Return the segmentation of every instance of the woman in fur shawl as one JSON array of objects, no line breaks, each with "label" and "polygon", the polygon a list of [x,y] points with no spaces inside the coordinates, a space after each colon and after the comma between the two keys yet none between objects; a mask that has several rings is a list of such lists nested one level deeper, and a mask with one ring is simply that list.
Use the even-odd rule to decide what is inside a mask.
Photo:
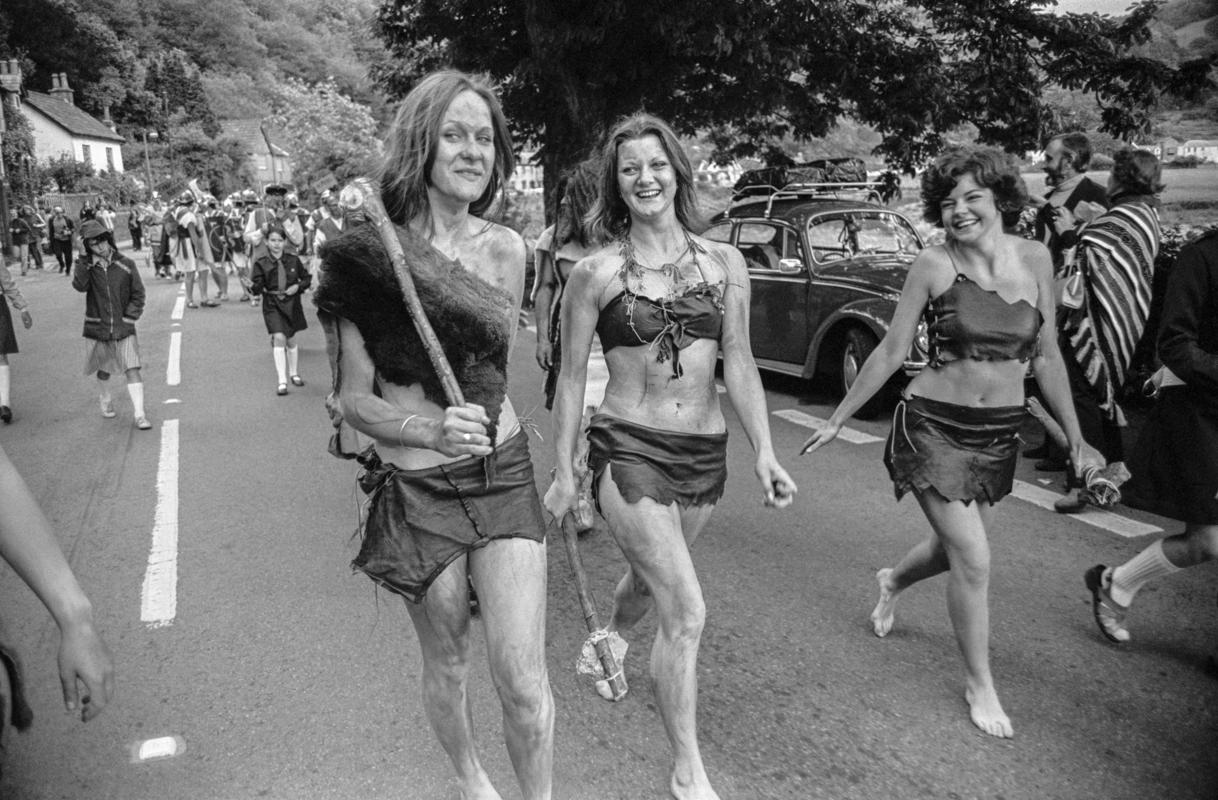
[{"label": "woman in fur shawl", "polygon": [[492,677],[503,707],[504,733],[523,797],[534,800],[551,797],[553,707],[544,654],[546,567],[544,527],[525,435],[505,393],[508,352],[514,336],[524,282],[525,245],[516,232],[478,217],[489,207],[515,164],[508,129],[497,96],[483,80],[455,72],[440,72],[423,79],[404,100],[388,135],[379,193],[395,227],[422,303],[465,395],[466,405],[450,406],[409,316],[390,261],[373,225],[358,225],[325,246],[321,281],[314,301],[337,324],[337,405],[344,422],[375,441],[359,458],[365,468],[359,483],[370,496],[361,549],[354,566],[404,599],[422,649],[424,698],[428,719],[455,767],[464,797],[497,796],[476,752],[466,685],[472,590],[480,601]]}]

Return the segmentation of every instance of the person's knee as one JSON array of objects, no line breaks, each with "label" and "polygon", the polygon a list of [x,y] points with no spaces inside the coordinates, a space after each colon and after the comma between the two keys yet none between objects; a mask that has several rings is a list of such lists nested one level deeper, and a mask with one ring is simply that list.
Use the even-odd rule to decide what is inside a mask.
[{"label": "person's knee", "polygon": [[990,571],[990,553],[988,547],[980,546],[948,548],[948,561],[952,574],[966,583],[980,585],[988,582]]},{"label": "person's knee", "polygon": [[552,704],[552,700],[547,671],[543,661],[532,665],[517,665],[494,672],[494,683],[506,715],[518,721],[531,720],[538,720],[547,715]]},{"label": "person's knee", "polygon": [[128,384],[137,384],[142,383],[142,376],[139,368],[129,368],[125,373]]},{"label": "person's knee", "polygon": [[665,634],[672,640],[697,642],[700,638],[706,621],[706,606],[700,591],[690,591],[677,596],[663,615],[660,624]]}]

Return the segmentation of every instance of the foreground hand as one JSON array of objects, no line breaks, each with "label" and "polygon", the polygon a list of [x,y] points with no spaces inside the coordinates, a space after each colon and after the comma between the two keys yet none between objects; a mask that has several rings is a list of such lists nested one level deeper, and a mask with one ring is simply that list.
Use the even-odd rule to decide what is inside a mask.
[{"label": "foreground hand", "polygon": [[66,710],[73,715],[79,714],[82,721],[87,722],[100,714],[114,694],[113,662],[109,651],[91,623],[81,623],[64,629],[61,633],[58,663]]},{"label": "foreground hand", "polygon": [[1075,218],[1073,213],[1070,209],[1060,206],[1053,210],[1053,225],[1058,234],[1063,234],[1074,229],[1075,225]]},{"label": "foreground hand", "polygon": [[801,455],[809,454],[824,446],[836,438],[841,429],[841,425],[830,422],[815,430],[811,436],[802,444],[800,451]]},{"label": "foreground hand", "polygon": [[549,341],[545,341],[539,338],[536,347],[536,359],[539,366],[543,371],[549,371],[552,367],[553,350],[552,345]]},{"label": "foreground hand", "polygon": [[21,311],[21,317],[24,328],[29,330],[32,326],[33,322],[32,316],[27,308]]},{"label": "foreground hand", "polygon": [[771,457],[758,459],[755,469],[756,473],[763,486],[765,494],[765,504],[770,507],[785,508],[791,504],[797,491],[797,486],[786,471]]},{"label": "foreground hand", "polygon": [[493,451],[492,442],[487,434],[487,427],[491,422],[482,406],[470,402],[462,406],[451,406],[445,409],[445,415],[440,427],[437,439],[432,448],[446,455],[453,456],[469,455],[480,456],[488,455]]}]

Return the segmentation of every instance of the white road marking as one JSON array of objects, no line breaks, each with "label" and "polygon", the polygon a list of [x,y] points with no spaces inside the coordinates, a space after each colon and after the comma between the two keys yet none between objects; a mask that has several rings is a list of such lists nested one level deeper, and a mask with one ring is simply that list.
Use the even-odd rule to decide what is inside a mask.
[{"label": "white road marking", "polygon": [[179,320],[183,318],[186,300],[183,290],[176,299],[174,306],[171,312],[171,320]]},{"label": "white road marking", "polygon": [[142,762],[172,757],[182,754],[185,749],[184,740],[178,736],[165,736],[151,739],[136,743],[132,749],[134,762]]},{"label": "white road marking", "polygon": [[[1159,527],[1135,521],[1111,512],[1088,506],[1082,513],[1067,515],[1074,519],[1087,524],[1104,529],[1126,538],[1133,538],[1163,532]],[[1027,482],[1015,480],[1012,495],[1038,506],[1052,511],[1054,502],[1062,497],[1061,493],[1044,489]]]},{"label": "white road marking", "polygon": [[183,401],[177,398],[170,398],[163,401],[163,404],[168,405],[175,404],[179,404]]},{"label": "white road marking", "polygon": [[[808,415],[792,409],[773,411],[773,416],[777,416],[795,424],[812,429],[821,427],[828,422],[823,419]],[[866,444],[883,442],[884,439],[846,427],[842,427],[839,432],[837,438],[855,444]]]},{"label": "white road marking", "polygon": [[[1133,538],[1162,532],[1162,528],[1132,520],[1114,513],[1089,506],[1084,512],[1070,516],[1077,520],[1127,538]],[[1012,495],[1030,503],[1054,512],[1053,503],[1062,497],[1060,493],[1020,480],[1014,480]],[[791,409],[785,409],[771,412],[776,416],[798,425],[810,428],[815,428],[825,424],[825,420]],[[855,444],[866,444],[884,442],[881,438],[844,427],[840,430],[837,438]],[[1053,479],[1037,479],[1049,484]]]},{"label": "white road marking", "polygon": [[166,383],[170,386],[178,386],[180,383],[180,364],[182,331],[173,331],[171,335],[167,364]]},{"label": "white road marking", "polygon": [[179,461],[179,419],[169,419],[162,423],[161,450],[156,482],[157,496],[150,554],[141,593],[141,620],[153,628],[171,625],[176,615],[176,599],[179,509],[178,483]]}]

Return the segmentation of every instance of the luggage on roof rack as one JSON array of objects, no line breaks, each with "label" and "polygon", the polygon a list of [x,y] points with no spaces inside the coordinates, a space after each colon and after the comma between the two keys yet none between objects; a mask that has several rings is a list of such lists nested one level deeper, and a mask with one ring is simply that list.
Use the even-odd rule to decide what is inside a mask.
[{"label": "luggage on roof rack", "polygon": [[745,171],[733,186],[733,199],[756,195],[770,194],[776,191],[797,187],[815,191],[818,184],[833,184],[834,188],[826,185],[825,189],[840,188],[842,184],[867,184],[868,180],[865,162],[860,158],[845,157],[819,159],[794,165],[769,167]]}]

